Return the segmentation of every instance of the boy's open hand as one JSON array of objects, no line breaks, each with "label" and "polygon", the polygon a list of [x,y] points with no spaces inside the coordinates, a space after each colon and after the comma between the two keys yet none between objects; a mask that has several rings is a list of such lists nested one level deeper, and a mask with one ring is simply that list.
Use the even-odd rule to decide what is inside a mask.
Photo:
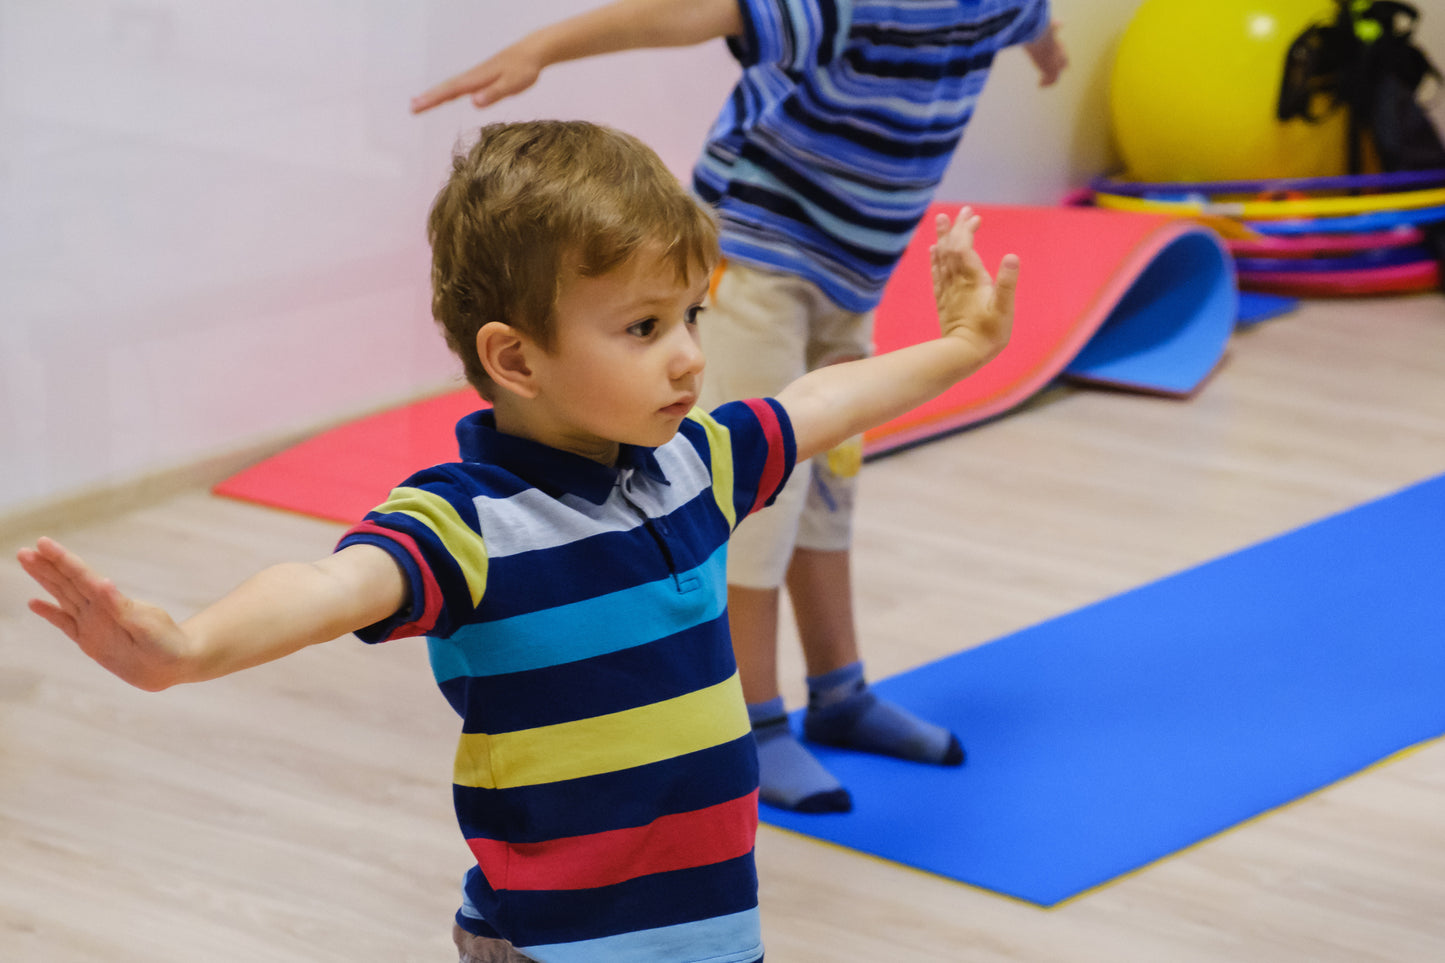
[{"label": "boy's open hand", "polygon": [[975,345],[983,358],[992,358],[1007,345],[1011,334],[1020,260],[1013,254],[1004,255],[995,280],[991,278],[973,245],[974,235],[982,219],[968,207],[963,207],[953,222],[942,212],[935,219],[937,242],[930,248],[933,285],[941,328],[945,336],[967,339]]},{"label": "boy's open hand", "polygon": [[21,549],[17,555],[21,565],[55,600],[32,599],[28,607],[70,637],[86,654],[126,682],[148,691],[159,691],[180,680],[175,670],[186,654],[186,636],[167,612],[153,605],[138,602],[121,593],[112,582],[97,575],[80,558],[49,538],[40,538],[35,548]]},{"label": "boy's open hand", "polygon": [[518,43],[499,52],[487,60],[446,80],[413,98],[410,105],[412,113],[419,113],[468,94],[475,107],[482,108],[524,91],[535,84],[545,64],[522,43]]},{"label": "boy's open hand", "polygon": [[1052,86],[1068,65],[1067,54],[1058,36],[1059,26],[1058,21],[1051,21],[1042,35],[1035,40],[1023,45],[1038,72],[1040,87]]}]

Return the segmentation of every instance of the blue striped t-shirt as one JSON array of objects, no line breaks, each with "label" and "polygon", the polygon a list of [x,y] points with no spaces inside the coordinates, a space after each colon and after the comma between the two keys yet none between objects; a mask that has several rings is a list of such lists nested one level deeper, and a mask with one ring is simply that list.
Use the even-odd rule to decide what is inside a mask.
[{"label": "blue striped t-shirt", "polygon": [[971,115],[997,51],[1039,36],[1049,23],[1049,0],[740,0],[746,30],[728,43],[745,70],[713,127],[694,173],[694,190],[720,212],[723,253],[730,258],[806,278],[846,310],[867,311],[877,304],[886,281],[933,196]]},{"label": "blue striped t-shirt", "polygon": [[490,411],[470,415],[457,426],[463,461],[420,472],[401,485],[339,543],[377,545],[392,554],[409,582],[409,602],[391,618],[357,634],[368,641],[426,634],[435,680],[462,720],[452,779],[457,819],[475,862],[466,879],[458,923],[475,934],[504,937],[540,963],[588,963],[592,961],[750,963],[762,955],[753,847],[757,821],[758,764],[727,628],[725,545],[737,522],[772,500],[794,466],[796,451],[787,415],[776,402],[753,400],[690,413],[672,441],[654,450],[624,446],[615,468],[495,430]]}]

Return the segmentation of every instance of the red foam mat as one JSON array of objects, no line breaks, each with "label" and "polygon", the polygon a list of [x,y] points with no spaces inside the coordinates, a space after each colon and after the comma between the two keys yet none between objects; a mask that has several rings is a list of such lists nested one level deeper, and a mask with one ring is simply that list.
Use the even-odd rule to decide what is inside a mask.
[{"label": "red foam mat", "polygon": [[358,419],[319,434],[243,470],[213,487],[216,494],[349,524],[360,520],[369,510],[384,501],[393,486],[421,468],[457,459],[454,426],[465,415],[485,405],[470,387]]}]

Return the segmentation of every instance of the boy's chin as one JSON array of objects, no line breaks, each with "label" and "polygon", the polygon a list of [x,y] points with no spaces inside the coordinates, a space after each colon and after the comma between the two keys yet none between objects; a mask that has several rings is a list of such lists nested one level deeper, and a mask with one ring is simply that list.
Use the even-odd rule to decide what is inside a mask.
[{"label": "boy's chin", "polygon": [[677,434],[683,419],[679,418],[669,425],[640,431],[619,440],[634,447],[653,448],[661,447],[671,441]]}]

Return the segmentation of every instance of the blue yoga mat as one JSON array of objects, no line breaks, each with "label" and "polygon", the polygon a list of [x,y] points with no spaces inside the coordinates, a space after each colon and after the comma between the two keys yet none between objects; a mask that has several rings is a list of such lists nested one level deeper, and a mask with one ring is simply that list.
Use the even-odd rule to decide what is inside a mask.
[{"label": "blue yoga mat", "polygon": [[878,692],[959,732],[970,755],[964,768],[947,769],[821,748],[818,755],[854,793],[855,811],[845,815],[802,815],[762,806],[768,823],[1041,905],[1051,906],[1350,775],[1398,751],[1445,732],[1445,486],[1444,476],[987,644],[877,683]]}]

